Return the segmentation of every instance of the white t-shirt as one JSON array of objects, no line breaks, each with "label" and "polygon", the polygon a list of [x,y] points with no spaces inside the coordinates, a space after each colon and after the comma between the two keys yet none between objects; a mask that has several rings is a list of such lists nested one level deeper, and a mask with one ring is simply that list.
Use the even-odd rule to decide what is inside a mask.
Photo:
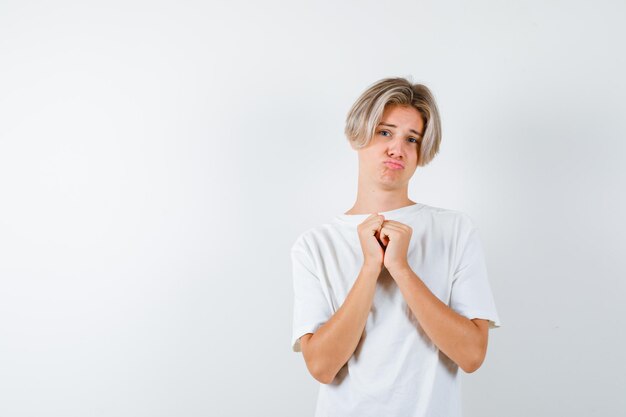
[{"label": "white t-shirt", "polygon": [[[330,384],[320,384],[315,417],[438,417],[462,417],[459,367],[435,346],[415,318],[397,285],[387,270],[383,268],[362,337],[355,351]],[[387,219],[400,221],[413,229],[406,259],[411,268],[437,297],[458,313],[470,319],[479,318],[490,320],[490,328],[501,327],[488,279],[483,251],[477,230],[468,215],[462,212],[419,203],[380,213]],[[327,223],[308,229],[297,238],[291,249],[294,297],[292,350],[300,353],[300,337],[307,333],[313,333],[340,308],[364,264],[356,226],[363,222],[370,214],[340,214]]]}]

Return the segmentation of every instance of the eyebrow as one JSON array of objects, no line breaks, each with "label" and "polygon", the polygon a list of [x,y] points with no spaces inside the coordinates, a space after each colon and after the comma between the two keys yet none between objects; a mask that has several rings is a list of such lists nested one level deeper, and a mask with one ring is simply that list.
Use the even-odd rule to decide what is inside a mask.
[{"label": "eyebrow", "polygon": [[[397,128],[397,126],[395,125],[383,122],[382,122],[378,124],[381,125],[383,125],[395,128]],[[410,129],[410,132],[412,132],[418,136],[421,137],[423,137],[423,134],[420,133],[413,129]]]}]

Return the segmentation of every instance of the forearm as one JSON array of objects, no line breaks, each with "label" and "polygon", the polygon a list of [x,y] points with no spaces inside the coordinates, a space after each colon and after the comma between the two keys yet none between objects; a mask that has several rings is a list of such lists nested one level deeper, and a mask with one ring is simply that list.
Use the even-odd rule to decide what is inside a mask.
[{"label": "forearm", "polygon": [[371,307],[376,288],[376,284],[381,268],[371,267],[364,265],[340,308],[332,315],[330,319],[315,332],[309,341],[309,352],[313,366],[319,380],[328,383],[332,381],[343,365],[347,362],[354,352],[361,338]]},{"label": "forearm", "polygon": [[482,345],[479,328],[469,319],[457,313],[435,296],[410,267],[406,266],[390,272],[399,287],[406,301],[417,320],[427,335],[438,348],[466,372],[472,372],[480,366],[486,347]]}]

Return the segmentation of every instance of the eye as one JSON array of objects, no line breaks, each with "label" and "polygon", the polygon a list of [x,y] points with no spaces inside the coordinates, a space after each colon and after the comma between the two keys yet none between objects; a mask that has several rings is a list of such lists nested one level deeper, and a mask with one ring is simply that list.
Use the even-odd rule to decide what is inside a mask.
[{"label": "eye", "polygon": [[[408,140],[412,143],[418,144],[419,145],[421,143],[420,140],[414,137],[409,137]],[[386,133],[389,134],[390,137],[391,133],[387,130],[382,130],[378,131],[379,134],[383,134],[383,136],[388,136],[384,134]]]}]

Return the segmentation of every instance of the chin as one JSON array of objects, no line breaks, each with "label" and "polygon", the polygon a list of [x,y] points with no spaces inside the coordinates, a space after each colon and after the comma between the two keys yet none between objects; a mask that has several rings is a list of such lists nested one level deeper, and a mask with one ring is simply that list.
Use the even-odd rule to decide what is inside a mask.
[{"label": "chin", "polygon": [[400,176],[394,177],[396,178],[391,178],[387,175],[384,175],[379,178],[379,182],[384,185],[389,185],[387,186],[395,187],[399,185],[404,184],[408,182],[408,179]]}]

